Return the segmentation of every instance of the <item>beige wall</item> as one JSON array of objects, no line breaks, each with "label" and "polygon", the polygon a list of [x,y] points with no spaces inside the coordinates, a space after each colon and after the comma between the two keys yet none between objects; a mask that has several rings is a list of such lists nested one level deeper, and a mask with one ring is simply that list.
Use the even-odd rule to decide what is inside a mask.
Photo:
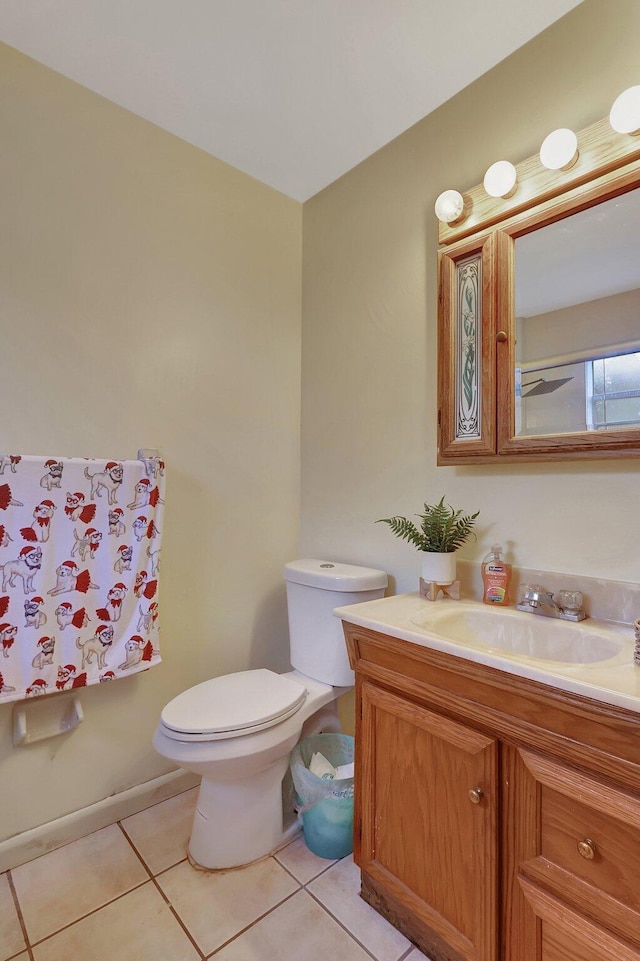
[{"label": "beige wall", "polygon": [[528,317],[519,319],[517,356],[516,364],[546,363],[555,359],[561,360],[571,353],[589,353],[595,356],[600,349],[630,342],[640,343],[640,287],[613,295]]},{"label": "beige wall", "polygon": [[0,449],[7,452],[128,458],[141,446],[160,448],[168,464],[161,599],[163,664],[142,675],[84,691],[85,721],[74,733],[19,750],[11,746],[11,706],[0,707],[0,759],[3,783],[0,839],[51,820],[172,769],[151,748],[151,736],[162,706],[182,689],[217,673],[261,665],[288,669],[282,565],[297,554],[299,493],[301,250],[302,206],[5,47],[0,45],[0,390],[1,406]]},{"label": "beige wall", "polygon": [[437,194],[448,186],[464,190],[480,182],[488,165],[501,158],[518,162],[536,153],[547,132],[564,125],[578,130],[606,115],[617,94],[638,81],[639,4],[633,0],[586,0],[576,10],[361,165],[304,205],[303,334],[302,552],[383,567],[392,574],[396,590],[415,590],[420,569],[416,553],[374,520],[394,514],[410,514],[445,494],[456,507],[481,511],[478,542],[464,551],[469,559],[479,559],[496,539],[508,547],[511,559],[520,566],[637,581],[640,538],[637,461],[436,468],[436,270],[437,224],[432,207]]}]

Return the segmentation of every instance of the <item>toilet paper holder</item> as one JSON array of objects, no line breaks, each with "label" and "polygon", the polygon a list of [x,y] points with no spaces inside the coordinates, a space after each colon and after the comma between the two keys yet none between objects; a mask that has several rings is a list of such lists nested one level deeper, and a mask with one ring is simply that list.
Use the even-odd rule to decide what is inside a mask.
[{"label": "toilet paper holder", "polygon": [[79,694],[75,692],[69,695],[55,694],[50,697],[41,695],[36,698],[15,703],[13,711],[13,743],[15,747],[28,745],[72,731],[85,719]]}]

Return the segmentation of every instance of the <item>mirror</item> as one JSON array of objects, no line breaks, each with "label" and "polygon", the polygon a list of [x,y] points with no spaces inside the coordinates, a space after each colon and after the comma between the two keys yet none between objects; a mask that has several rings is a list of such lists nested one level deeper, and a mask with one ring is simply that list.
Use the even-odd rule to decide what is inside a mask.
[{"label": "mirror", "polygon": [[514,378],[515,434],[519,437],[592,431],[611,431],[640,426],[640,189],[636,188],[525,234],[515,239],[515,374]]}]

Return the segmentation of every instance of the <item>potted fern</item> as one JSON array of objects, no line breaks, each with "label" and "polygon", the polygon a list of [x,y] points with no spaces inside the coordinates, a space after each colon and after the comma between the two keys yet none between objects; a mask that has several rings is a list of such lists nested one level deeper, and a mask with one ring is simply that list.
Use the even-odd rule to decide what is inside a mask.
[{"label": "potted fern", "polygon": [[420,521],[419,525],[402,516],[381,519],[375,523],[387,523],[395,535],[415,546],[422,554],[422,577],[424,581],[444,585],[451,584],[455,579],[456,568],[455,553],[470,537],[476,537],[473,528],[480,511],[470,515],[446,505],[444,495],[436,505],[424,504],[424,513],[415,515]]}]

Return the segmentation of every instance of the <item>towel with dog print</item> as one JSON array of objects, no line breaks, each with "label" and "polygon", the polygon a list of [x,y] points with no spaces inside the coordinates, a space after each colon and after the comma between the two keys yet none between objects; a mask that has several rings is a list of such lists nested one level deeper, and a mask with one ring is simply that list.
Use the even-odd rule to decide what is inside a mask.
[{"label": "towel with dog print", "polygon": [[158,592],[164,491],[164,464],[158,457],[123,461],[0,454],[0,703],[67,690],[131,675],[159,663]]}]

